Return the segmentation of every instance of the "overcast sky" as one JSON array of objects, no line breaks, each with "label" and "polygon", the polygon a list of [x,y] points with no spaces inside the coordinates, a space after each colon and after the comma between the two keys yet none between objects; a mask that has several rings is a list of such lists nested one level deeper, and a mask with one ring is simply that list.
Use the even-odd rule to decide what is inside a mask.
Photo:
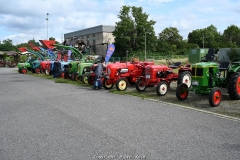
[{"label": "overcast sky", "polygon": [[[157,22],[154,26],[156,35],[157,35],[164,29],[168,27],[175,27],[180,31],[180,35],[185,39],[192,30],[205,28],[213,24],[221,33],[229,26],[233,24],[240,27],[240,0],[115,0],[50,0],[0,0],[0,41],[7,39],[13,40],[13,45],[24,43],[34,38],[37,41],[51,37],[55,37],[57,41],[62,42],[65,34],[71,32],[96,26],[101,25],[108,25],[115,26],[115,22],[119,22],[118,15],[122,6],[126,5],[131,6],[142,7],[144,12],[149,13],[149,18]],[[46,20],[47,16],[49,12],[48,21]]]}]

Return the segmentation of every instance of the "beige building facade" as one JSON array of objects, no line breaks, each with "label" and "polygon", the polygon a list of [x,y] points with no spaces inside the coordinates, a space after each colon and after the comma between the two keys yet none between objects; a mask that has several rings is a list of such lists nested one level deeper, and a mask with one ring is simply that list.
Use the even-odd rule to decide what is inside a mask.
[{"label": "beige building facade", "polygon": [[70,44],[67,45],[71,45],[71,41],[74,39],[82,41],[90,51],[90,54],[93,55],[101,55],[105,56],[106,52],[107,49],[110,44],[114,43],[114,37],[112,34],[115,28],[114,26],[98,25],[100,26],[97,26],[81,30],[68,33],[64,34],[64,40],[67,44],[69,42]]}]

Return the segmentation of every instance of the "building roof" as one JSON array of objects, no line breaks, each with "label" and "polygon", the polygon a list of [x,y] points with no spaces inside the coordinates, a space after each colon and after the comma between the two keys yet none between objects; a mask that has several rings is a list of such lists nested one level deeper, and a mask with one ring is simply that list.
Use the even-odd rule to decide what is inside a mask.
[{"label": "building roof", "polygon": [[0,55],[4,55],[4,53],[7,53],[8,56],[15,55],[19,54],[18,53],[14,51],[0,51]]},{"label": "building roof", "polygon": [[91,34],[99,33],[104,32],[111,33],[115,30],[115,26],[105,25],[101,25],[93,27],[80,30],[64,34],[64,39],[68,39],[73,37],[76,36],[81,36]]}]

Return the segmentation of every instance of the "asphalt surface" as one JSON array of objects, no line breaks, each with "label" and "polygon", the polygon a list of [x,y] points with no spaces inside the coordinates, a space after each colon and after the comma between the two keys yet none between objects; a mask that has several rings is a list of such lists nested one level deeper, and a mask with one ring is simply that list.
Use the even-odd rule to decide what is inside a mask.
[{"label": "asphalt surface", "polygon": [[84,87],[60,83],[56,83],[52,80],[44,79],[28,75],[20,74],[15,69],[9,68],[0,68],[0,160],[33,160],[37,159],[46,160],[80,160],[103,159],[137,159],[160,160],[171,159],[196,160],[216,159],[231,160],[240,159],[240,121],[221,117],[214,115],[180,107],[173,104],[168,104],[158,101],[144,100],[140,98],[126,95],[119,95],[110,93],[106,90],[93,90],[88,87]]}]

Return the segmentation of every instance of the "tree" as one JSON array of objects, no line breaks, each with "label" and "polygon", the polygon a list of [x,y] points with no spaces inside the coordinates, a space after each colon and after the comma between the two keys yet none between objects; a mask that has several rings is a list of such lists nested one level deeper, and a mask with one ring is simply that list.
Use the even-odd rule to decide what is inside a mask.
[{"label": "tree", "polygon": [[113,34],[115,37],[115,43],[114,43],[116,48],[115,53],[115,55],[121,56],[125,56],[126,50],[130,51],[143,51],[145,48],[145,37],[146,39],[146,45],[148,50],[150,51],[154,51],[156,46],[156,39],[153,25],[157,22],[152,20],[148,20],[148,14],[144,13],[141,7],[137,7],[123,6],[120,11],[119,15],[118,16],[120,20],[119,22],[116,22],[115,31],[114,29]]},{"label": "tree", "polygon": [[194,30],[188,34],[188,43],[195,43],[199,46],[203,48],[217,48],[222,47],[218,44],[221,44],[221,35],[217,30],[217,28],[213,25],[211,25],[207,27],[208,28]]},{"label": "tree", "polygon": [[11,51],[16,50],[14,45],[13,44],[12,45],[13,41],[9,39],[5,40],[3,40],[3,42],[4,43],[0,44],[0,50],[3,51]]},{"label": "tree", "polygon": [[223,35],[223,39],[225,43],[230,43],[230,44],[232,43],[234,47],[234,44],[236,48],[237,46],[240,47],[240,28],[235,25],[231,25],[227,27],[228,28],[224,30]]},{"label": "tree", "polygon": [[183,41],[183,38],[179,33],[178,29],[174,27],[168,27],[170,28],[165,28],[160,34],[159,32],[158,43],[158,50],[159,52],[170,53],[174,53],[172,52],[179,54],[183,54],[184,51],[185,53],[184,47],[186,46],[186,42]]}]

